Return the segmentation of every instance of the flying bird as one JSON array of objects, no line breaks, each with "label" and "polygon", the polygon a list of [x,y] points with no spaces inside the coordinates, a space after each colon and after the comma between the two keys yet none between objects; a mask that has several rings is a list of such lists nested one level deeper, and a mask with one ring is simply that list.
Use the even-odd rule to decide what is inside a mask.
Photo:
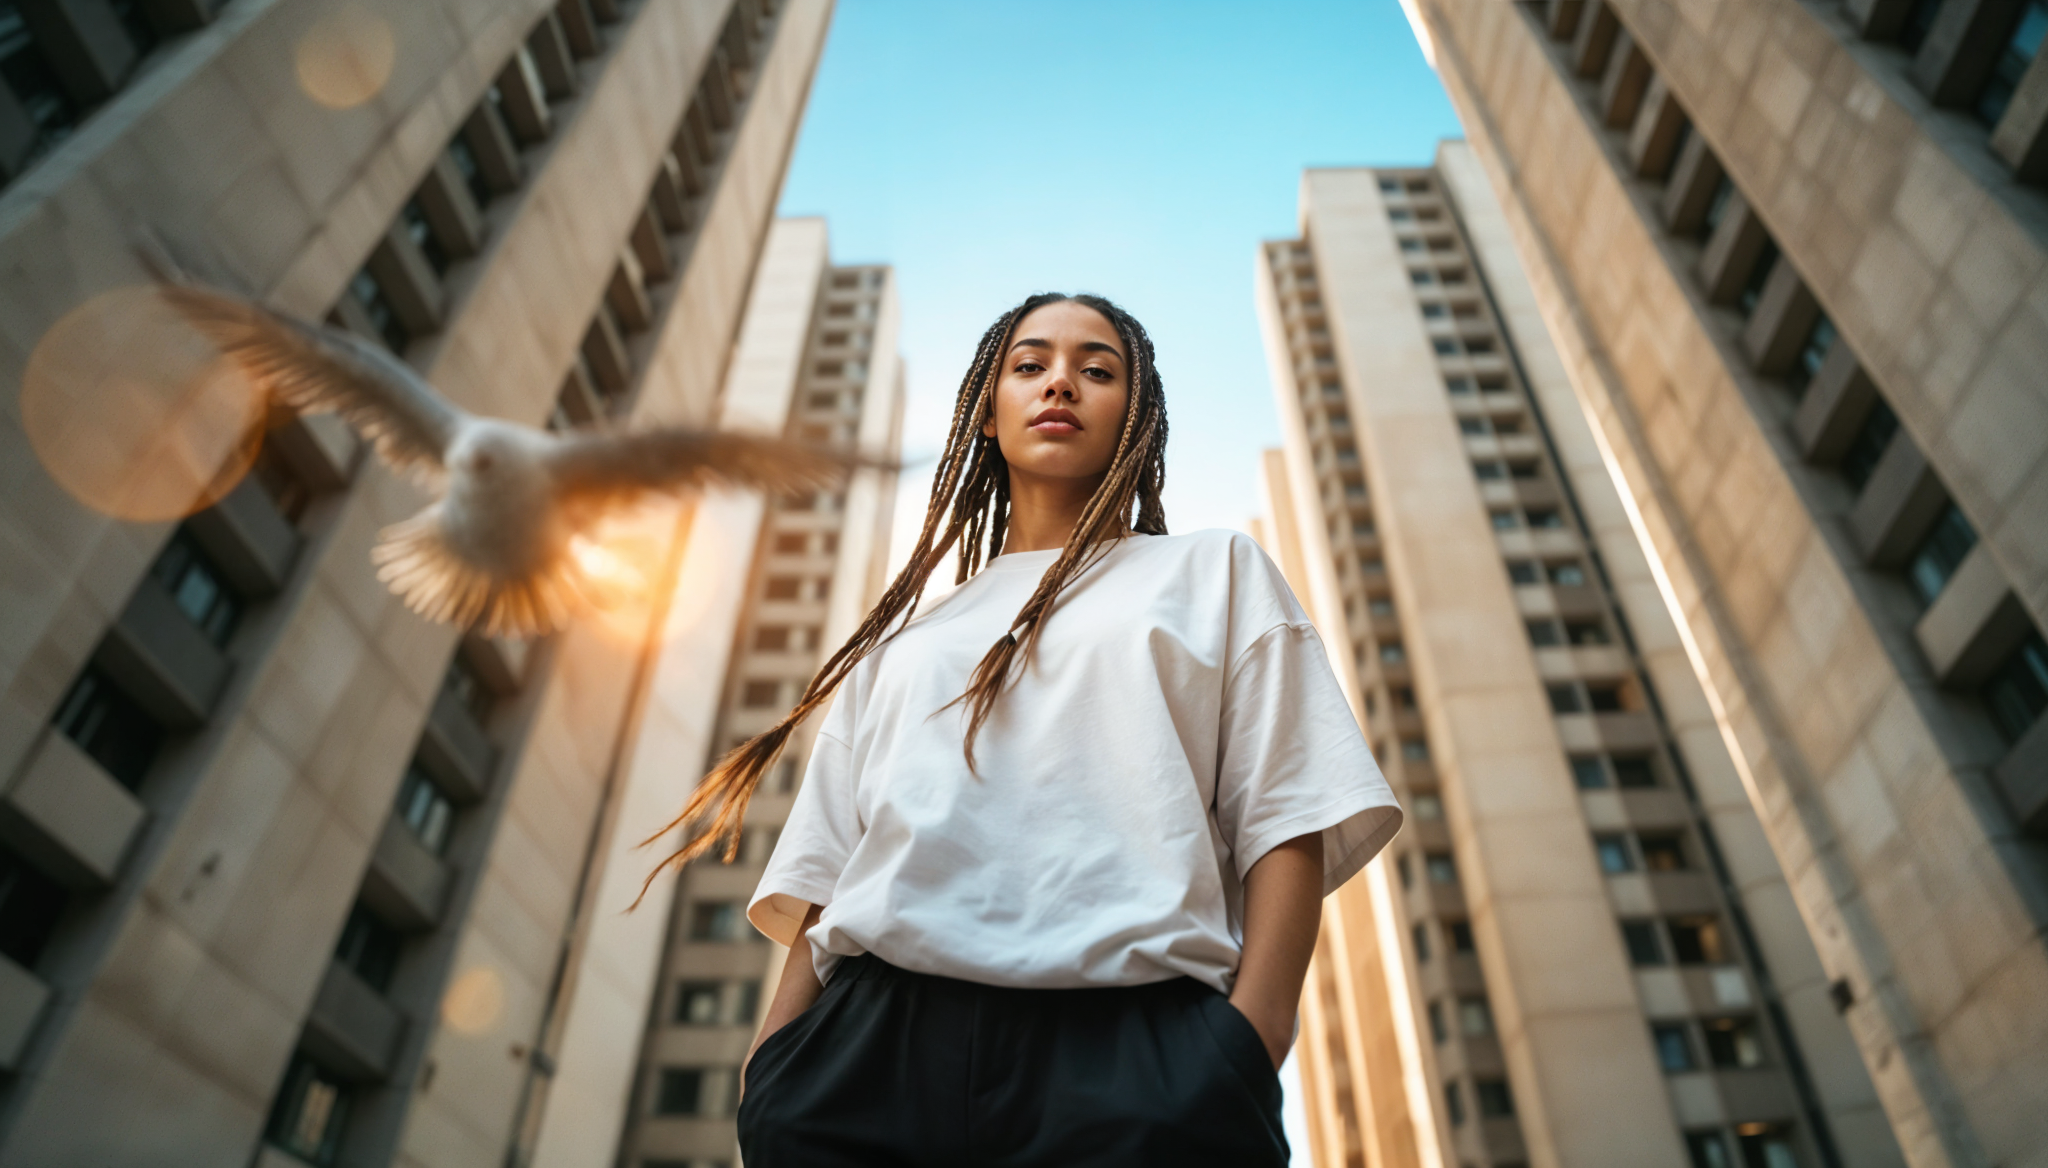
[{"label": "flying bird", "polygon": [[187,321],[237,363],[262,391],[302,412],[334,411],[358,430],[390,466],[441,494],[416,516],[385,528],[371,554],[380,579],[414,611],[432,620],[477,627],[489,636],[525,637],[561,628],[577,603],[598,591],[571,552],[571,541],[612,511],[655,493],[719,484],[782,493],[821,489],[858,467],[891,465],[850,452],[764,436],[677,427],[557,433],[459,410],[395,354],[352,333],[296,319],[246,299],[159,274],[158,291]]}]

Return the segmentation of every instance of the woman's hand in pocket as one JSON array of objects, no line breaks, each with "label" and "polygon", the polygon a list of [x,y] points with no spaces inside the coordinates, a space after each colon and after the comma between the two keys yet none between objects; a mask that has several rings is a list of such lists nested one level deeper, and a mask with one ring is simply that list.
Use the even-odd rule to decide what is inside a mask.
[{"label": "woman's hand in pocket", "polygon": [[806,934],[817,922],[822,910],[821,906],[813,905],[808,907],[795,939],[788,951],[771,1004],[740,1069],[741,1093],[743,1098],[747,1066],[761,1046],[768,1038],[791,1022],[818,1000],[824,990],[813,965],[811,948]]}]

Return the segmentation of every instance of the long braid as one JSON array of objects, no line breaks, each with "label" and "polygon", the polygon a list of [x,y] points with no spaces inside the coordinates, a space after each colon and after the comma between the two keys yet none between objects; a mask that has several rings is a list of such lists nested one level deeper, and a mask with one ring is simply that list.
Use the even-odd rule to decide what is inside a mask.
[{"label": "long braid", "polygon": [[1055,601],[1066,585],[1133,529],[1148,534],[1166,534],[1161,498],[1166,421],[1163,392],[1150,339],[1135,319],[1105,298],[1041,292],[1004,314],[984,333],[959,388],[944,450],[935,468],[926,514],[908,561],[852,635],[818,670],[795,707],[777,725],[726,753],[696,787],[677,816],[641,844],[645,847],[680,827],[691,833],[681,846],[647,874],[636,907],[662,871],[704,855],[723,839],[721,858],[729,863],[737,855],[746,807],[797,726],[830,699],[854,668],[914,617],[930,574],[956,544],[960,552],[956,582],[963,582],[999,553],[1008,527],[1010,501],[1007,463],[996,440],[981,433],[991,416],[1004,352],[1018,323],[1044,304],[1072,299],[1099,312],[1114,327],[1129,357],[1129,395],[1116,455],[1064,547],[1007,633],[979,663],[965,692],[951,704],[969,703],[970,718],[963,749],[970,771],[974,769],[973,744],[1021,654],[1027,658]]}]

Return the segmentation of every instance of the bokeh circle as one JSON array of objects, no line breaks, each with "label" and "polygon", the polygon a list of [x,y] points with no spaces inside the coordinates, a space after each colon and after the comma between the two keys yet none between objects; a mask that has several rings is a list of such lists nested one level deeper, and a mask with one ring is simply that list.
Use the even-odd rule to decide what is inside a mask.
[{"label": "bokeh circle", "polygon": [[392,75],[396,57],[396,40],[389,22],[358,4],[348,4],[311,26],[299,39],[293,56],[299,86],[315,102],[329,109],[343,110],[362,105],[379,94]]}]

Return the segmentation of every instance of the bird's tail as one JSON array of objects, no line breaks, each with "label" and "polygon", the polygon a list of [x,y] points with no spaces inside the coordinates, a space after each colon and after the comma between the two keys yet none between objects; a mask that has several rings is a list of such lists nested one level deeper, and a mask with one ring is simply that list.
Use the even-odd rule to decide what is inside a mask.
[{"label": "bird's tail", "polygon": [[476,628],[486,636],[528,638],[552,632],[566,624],[581,595],[575,572],[545,572],[518,579],[502,579],[466,561],[446,543],[438,503],[407,520],[385,527],[371,553],[379,578],[415,612],[432,621]]}]

